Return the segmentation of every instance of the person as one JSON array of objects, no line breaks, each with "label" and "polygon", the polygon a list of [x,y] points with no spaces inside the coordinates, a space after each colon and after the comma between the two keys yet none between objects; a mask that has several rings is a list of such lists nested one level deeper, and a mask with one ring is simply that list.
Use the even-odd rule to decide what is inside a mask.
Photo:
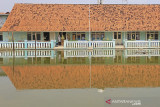
[{"label": "person", "polygon": [[59,34],[58,39],[58,45],[61,45],[61,38]]}]

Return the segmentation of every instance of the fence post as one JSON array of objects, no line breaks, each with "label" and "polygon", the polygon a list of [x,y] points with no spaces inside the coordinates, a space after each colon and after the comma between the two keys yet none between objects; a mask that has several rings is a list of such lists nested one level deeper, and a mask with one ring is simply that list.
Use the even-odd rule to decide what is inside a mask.
[{"label": "fence post", "polygon": [[64,59],[67,59],[67,50],[64,50]]},{"label": "fence post", "polygon": [[27,49],[27,40],[24,40],[25,44],[25,49]]},{"label": "fence post", "polygon": [[51,59],[54,59],[54,50],[51,50]]},{"label": "fence post", "polygon": [[113,48],[115,48],[115,39],[112,39],[113,43]]},{"label": "fence post", "polygon": [[25,59],[28,59],[27,52],[27,50],[25,50]]},{"label": "fence post", "polygon": [[87,42],[89,43],[89,48],[91,48],[91,41]]},{"label": "fence post", "polygon": [[151,41],[152,40],[148,39],[149,44],[149,48],[151,48]]},{"label": "fence post", "polygon": [[64,50],[66,48],[66,44],[68,40],[64,40]]},{"label": "fence post", "polygon": [[55,48],[54,47],[54,40],[51,40],[51,49]]},{"label": "fence post", "polygon": [[127,39],[124,40],[125,46],[126,49],[127,47]]},{"label": "fence post", "polygon": [[113,49],[113,58],[115,58],[115,49]]}]

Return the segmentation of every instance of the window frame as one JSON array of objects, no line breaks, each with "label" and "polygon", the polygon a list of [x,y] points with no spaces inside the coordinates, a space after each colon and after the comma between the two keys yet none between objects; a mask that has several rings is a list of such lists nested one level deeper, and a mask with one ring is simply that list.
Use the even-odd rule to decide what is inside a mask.
[{"label": "window frame", "polygon": [[[140,36],[140,32],[127,32],[127,40],[140,40]],[[139,39],[137,39],[138,37]],[[129,38],[131,39],[128,39]]]},{"label": "window frame", "polygon": [[[35,41],[35,33],[36,33],[36,37],[37,35],[36,40],[37,41],[41,41],[41,32],[32,32],[27,32],[27,41]],[[28,34],[32,35],[31,36],[31,40],[28,40]],[[38,39],[38,35],[40,35],[40,39]]]},{"label": "window frame", "polygon": [[[113,35],[113,39],[118,40],[116,39],[120,40],[123,38],[122,37],[122,32],[114,32]],[[119,38],[119,33],[120,35],[120,39]]]},{"label": "window frame", "polygon": [[[151,40],[159,40],[159,32],[157,31],[149,31],[147,32],[146,33],[146,40],[149,40],[150,36],[153,35],[153,38]],[[157,35],[158,38],[156,39],[156,33]]]},{"label": "window frame", "polygon": [[[95,40],[93,41],[102,40],[105,38],[105,33],[103,32],[91,32],[91,37],[92,41]],[[94,36],[94,40],[93,38]],[[103,35],[103,36],[102,37],[102,35]]]},{"label": "window frame", "polygon": [[[86,40],[85,37],[86,39],[86,35],[85,32],[73,32],[72,35],[72,40],[76,39],[74,40],[78,41],[79,40]],[[84,37],[84,39],[82,39],[82,34]],[[73,39],[73,38],[74,38],[75,39]]]}]

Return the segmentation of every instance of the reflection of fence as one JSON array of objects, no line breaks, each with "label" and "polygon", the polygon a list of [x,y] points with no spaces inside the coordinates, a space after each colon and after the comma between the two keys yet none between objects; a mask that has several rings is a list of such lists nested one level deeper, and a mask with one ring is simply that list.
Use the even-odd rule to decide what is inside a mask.
[{"label": "reflection of fence", "polygon": [[[3,49],[13,49],[13,45],[15,49],[35,49],[35,42],[30,42],[26,41],[24,42],[14,42],[14,45],[13,42],[0,42],[0,48]],[[55,43],[56,41],[51,40],[51,42],[36,42],[36,49],[53,49],[55,45]]]},{"label": "reflection of fence", "polygon": [[115,55],[115,50],[114,49],[110,49],[108,50],[94,50],[90,51],[86,50],[66,50],[64,51],[64,55],[65,59],[67,57],[114,57]]},{"label": "reflection of fence", "polygon": [[0,51],[0,57],[14,57],[12,56],[19,57],[23,57],[21,58],[25,57],[23,58],[32,57],[36,57],[34,56],[39,57],[54,57],[54,51],[52,50],[36,50],[36,53],[35,50],[17,50],[15,51]]},{"label": "reflection of fence", "polygon": [[64,48],[69,49],[86,49],[90,47],[95,48],[93,49],[97,48],[95,49],[100,48],[115,48],[115,40],[111,41],[69,41],[65,40],[64,43]]},{"label": "reflection of fence", "polygon": [[126,50],[125,51],[125,56],[160,56],[160,50],[158,49],[142,49],[144,50],[136,49],[128,49]]},{"label": "reflection of fence", "polygon": [[150,41],[152,40],[145,41],[127,41],[126,39],[125,44],[125,48],[160,48],[160,41]]}]

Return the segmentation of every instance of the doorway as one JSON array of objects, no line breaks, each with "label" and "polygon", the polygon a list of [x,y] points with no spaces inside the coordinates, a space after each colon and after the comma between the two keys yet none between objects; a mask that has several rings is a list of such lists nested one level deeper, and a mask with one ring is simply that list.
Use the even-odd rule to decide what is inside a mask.
[{"label": "doorway", "polygon": [[[59,43],[58,43],[60,46],[63,46],[64,45],[64,40],[66,40],[66,32],[59,32],[59,35],[58,36],[60,36],[58,37],[59,38],[58,40]],[[59,40],[59,39],[61,39]],[[59,37],[60,37],[60,38]]]},{"label": "doorway", "polygon": [[115,40],[115,44],[118,45],[122,45],[123,44],[122,41],[122,33],[120,32],[114,32],[114,36],[113,34]]},{"label": "doorway", "polygon": [[50,33],[49,32],[45,32],[43,33],[44,37],[44,41],[50,41]]}]

